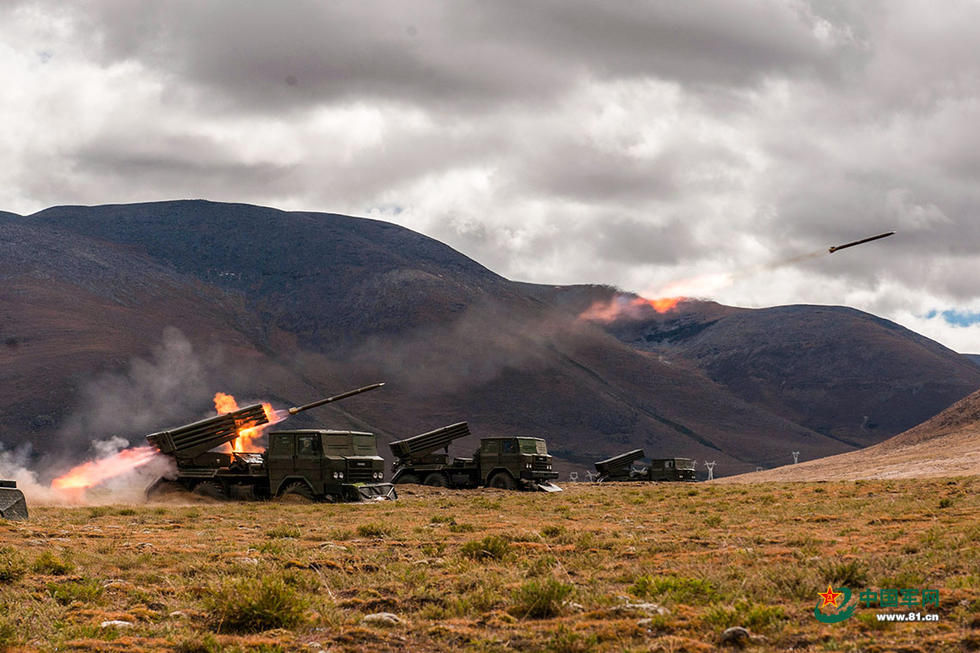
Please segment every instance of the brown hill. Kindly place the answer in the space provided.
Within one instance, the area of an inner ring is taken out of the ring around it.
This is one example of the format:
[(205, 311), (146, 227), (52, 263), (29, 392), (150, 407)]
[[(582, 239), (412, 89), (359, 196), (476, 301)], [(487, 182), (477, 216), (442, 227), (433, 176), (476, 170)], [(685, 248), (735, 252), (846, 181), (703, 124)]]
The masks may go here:
[(759, 472), (728, 477), (718, 482), (747, 483), (777, 481), (808, 481), (938, 477), (980, 474), (980, 390), (970, 395), (924, 423), (879, 444), (861, 450)]
[[(744, 309), (690, 300), (663, 314), (651, 309), (629, 311), (604, 327), (624, 343), (670, 360), (688, 361), (741, 399), (810, 429), (859, 447), (879, 442), (924, 421), (980, 387), (980, 368), (969, 359), (899, 325), (854, 309), (836, 306), (793, 305), (759, 309)], [(611, 299), (614, 289), (586, 286), (573, 288), (545, 288), (539, 292), (572, 311), (581, 312), (594, 302)]]
[[(0, 216), (0, 338), (0, 377), (8, 400), (0, 407), (0, 442), (8, 448), (27, 445), (48, 456), (76, 454), (94, 440), (117, 435), (138, 443), (144, 433), (205, 416), (214, 391), (231, 392), (243, 400), (269, 399), (279, 406), (293, 405), (376, 380), (388, 380), (386, 388), (304, 417), (307, 421), (370, 428), (391, 440), (460, 419), (468, 419), (475, 437), (491, 434), (541, 434), (570, 470), (588, 468), (594, 460), (629, 448), (644, 447), (649, 453), (715, 459), (726, 473), (775, 464), (793, 449), (813, 458), (853, 449), (830, 428), (825, 436), (739, 394), (674, 351), (638, 348), (578, 318), (557, 295), (506, 280), (442, 244), (401, 227), (373, 220), (198, 201), (180, 201), (97, 207), (55, 207), (31, 216)], [(699, 302), (672, 317), (676, 340), (686, 340), (692, 330), (705, 331), (744, 310)], [(938, 367), (955, 379), (957, 365), (940, 357)], [(970, 383), (980, 387), (980, 368), (976, 376), (951, 387), (950, 396)], [(466, 454), (473, 442), (460, 444), (456, 453)], [(922, 361), (914, 355), (907, 360), (912, 369)], [(862, 345), (875, 351), (873, 336)], [(929, 392), (932, 371), (922, 386)]]

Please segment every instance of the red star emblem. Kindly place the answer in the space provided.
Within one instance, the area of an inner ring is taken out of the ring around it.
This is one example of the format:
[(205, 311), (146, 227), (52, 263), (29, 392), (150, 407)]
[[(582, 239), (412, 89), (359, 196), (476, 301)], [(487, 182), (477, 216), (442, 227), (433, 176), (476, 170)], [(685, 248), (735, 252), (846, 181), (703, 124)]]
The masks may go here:
[(821, 604), (821, 608), (829, 606), (840, 607), (839, 604), (840, 598), (843, 597), (843, 593), (839, 592), (835, 592), (832, 586), (828, 585), (827, 591), (824, 593), (817, 593), (823, 599), (823, 603)]

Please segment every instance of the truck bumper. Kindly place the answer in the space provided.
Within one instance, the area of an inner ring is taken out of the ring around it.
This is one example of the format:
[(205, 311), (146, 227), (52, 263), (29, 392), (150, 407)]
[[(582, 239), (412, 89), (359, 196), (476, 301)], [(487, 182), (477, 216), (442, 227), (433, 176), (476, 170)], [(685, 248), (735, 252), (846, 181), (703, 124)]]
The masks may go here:
[(553, 492), (559, 492), (563, 489), (552, 482), (558, 478), (558, 472), (538, 471), (524, 471), (521, 475), (521, 482), (525, 489), (536, 491)]
[(376, 483), (374, 484), (352, 484), (344, 486), (345, 494), (349, 500), (356, 501), (373, 501), (396, 500), (398, 497), (394, 484), (390, 483)]
[(28, 519), (28, 514), (25, 497), (20, 490), (11, 488), (0, 488), (0, 518), (12, 520), (24, 520)]

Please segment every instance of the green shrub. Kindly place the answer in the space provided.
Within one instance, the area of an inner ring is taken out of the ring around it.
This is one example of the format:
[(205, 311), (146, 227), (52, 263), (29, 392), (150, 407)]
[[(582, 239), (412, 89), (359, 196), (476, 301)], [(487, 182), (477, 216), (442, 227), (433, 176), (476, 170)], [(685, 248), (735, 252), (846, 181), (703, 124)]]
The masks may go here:
[(468, 542), (462, 547), (461, 552), (464, 556), (477, 560), (502, 560), (508, 556), (510, 552), (510, 545), (508, 541), (498, 536), (490, 535), (481, 540)]
[(558, 525), (549, 525), (541, 529), (542, 536), (549, 538), (554, 538), (564, 534), (566, 530), (564, 526)]
[(642, 598), (651, 598), (670, 599), (682, 603), (707, 604), (717, 599), (718, 595), (713, 586), (706, 580), (693, 578), (673, 576), (639, 576), (629, 589), (630, 594)]
[(357, 526), (357, 534), (362, 537), (381, 538), (389, 537), (394, 534), (395, 530), (391, 527), (375, 523), (368, 523)]
[(865, 587), (868, 581), (868, 572), (866, 567), (858, 560), (852, 560), (848, 561), (826, 564), (820, 568), (820, 572), (828, 583), (852, 587)]
[(261, 579), (243, 579), (227, 583), (217, 589), (205, 602), (217, 632), (258, 632), (276, 628), (291, 628), (305, 621), (308, 602), (279, 577), (267, 576)]
[(0, 617), (0, 652), (5, 651), (17, 644), (17, 629), (4, 617)]
[(266, 532), (266, 536), (270, 538), (298, 538), (302, 535), (300, 529), (296, 527), (283, 525), (272, 528)]
[(785, 612), (781, 607), (755, 603), (744, 600), (739, 600), (732, 607), (724, 606), (714, 606), (708, 609), (703, 618), (705, 624), (720, 629), (724, 629), (735, 626), (742, 626), (752, 630), (764, 631), (779, 626), (786, 618)]
[(531, 580), (525, 583), (513, 593), (512, 605), (509, 611), (512, 615), (522, 618), (547, 618), (556, 616), (560, 613), (564, 600), (573, 590), (572, 585), (560, 582), (554, 579), (545, 580)]
[(27, 570), (23, 557), (10, 547), (0, 548), (0, 583), (11, 583), (16, 581), (23, 577)]
[(39, 556), (35, 560), (32, 566), (32, 570), (37, 573), (52, 575), (66, 575), (70, 573), (75, 569), (75, 565), (56, 556), (49, 551), (45, 551)]
[(102, 596), (104, 589), (100, 582), (95, 579), (83, 579), (56, 583), (48, 583), (47, 588), (53, 598), (63, 605), (69, 605), (75, 602), (82, 603), (94, 603)]

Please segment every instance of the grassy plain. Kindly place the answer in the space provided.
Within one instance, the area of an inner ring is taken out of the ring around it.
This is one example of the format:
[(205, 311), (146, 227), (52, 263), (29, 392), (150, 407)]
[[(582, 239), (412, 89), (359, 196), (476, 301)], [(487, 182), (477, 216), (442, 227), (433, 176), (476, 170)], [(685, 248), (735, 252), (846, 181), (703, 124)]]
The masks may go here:
[[(730, 626), (746, 626), (754, 637), (745, 646), (757, 651), (958, 651), (980, 649), (980, 480), (972, 478), (757, 485), (671, 484), (567, 485), (565, 492), (554, 495), (407, 487), (398, 502), (364, 505), (284, 505), (272, 503), (163, 504), (61, 508), (32, 506), (30, 522), (0, 522), (0, 650), (217, 651), (221, 650), (308, 651), (711, 651), (720, 646), (720, 634)], [(915, 610), (939, 613), (939, 623), (878, 623), (871, 608), (838, 625), (819, 624), (812, 615), (818, 596), (829, 584), (861, 588), (928, 588), (940, 591), (940, 607)], [(365, 622), (366, 614), (393, 612), (399, 623)], [(115, 619), (132, 625), (101, 625)]]

